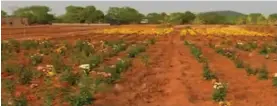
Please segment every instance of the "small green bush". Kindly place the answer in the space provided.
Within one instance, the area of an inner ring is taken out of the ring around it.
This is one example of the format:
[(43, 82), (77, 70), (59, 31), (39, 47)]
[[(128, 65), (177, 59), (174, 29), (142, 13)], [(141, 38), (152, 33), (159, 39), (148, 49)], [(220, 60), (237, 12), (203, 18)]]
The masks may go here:
[(267, 69), (265, 65), (263, 65), (263, 66), (260, 70), (259, 68), (258, 75), (258, 79), (263, 80), (267, 80), (268, 78), (268, 73)]
[(275, 77), (272, 79), (273, 85), (273, 86), (277, 88), (277, 77)]
[(37, 54), (30, 56), (30, 58), (32, 65), (37, 65), (41, 63), (43, 59), (43, 57), (41, 55)]
[(217, 102), (222, 101), (224, 101), (226, 96), (227, 96), (227, 85), (225, 84), (223, 84), (223, 87), (218, 89), (214, 89), (213, 93), (212, 94), (212, 99)]
[(246, 70), (248, 76), (252, 75), (256, 75), (257, 74), (257, 70), (254, 69), (249, 66), (248, 67), (247, 65)]
[(33, 77), (33, 72), (29, 69), (31, 68), (23, 67), (22, 67), (20, 72), (19, 75), (19, 82), (22, 84), (29, 84)]
[(61, 76), (60, 78), (62, 82), (63, 81), (64, 81), (71, 85), (73, 85), (77, 84), (80, 77), (78, 74), (75, 74), (71, 71), (64, 71)]
[(215, 74), (211, 72), (209, 67), (206, 63), (203, 68), (203, 78), (206, 80), (211, 80), (216, 78)]
[(143, 45), (136, 45), (132, 47), (131, 47), (128, 52), (128, 55), (130, 58), (134, 58), (135, 57), (140, 53), (145, 51), (145, 46)]
[(82, 106), (91, 104), (93, 100), (93, 96), (91, 92), (87, 89), (85, 88), (81, 88), (80, 93), (78, 95), (71, 97), (70, 102), (72, 106)]
[(243, 61), (239, 59), (235, 59), (234, 62), (237, 68), (244, 68), (244, 62)]

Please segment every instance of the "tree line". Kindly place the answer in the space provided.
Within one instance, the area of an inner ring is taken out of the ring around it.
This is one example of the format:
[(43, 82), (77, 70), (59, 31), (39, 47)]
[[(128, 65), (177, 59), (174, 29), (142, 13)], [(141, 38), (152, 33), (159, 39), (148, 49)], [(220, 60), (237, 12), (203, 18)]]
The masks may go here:
[(142, 19), (147, 19), (149, 24), (173, 24), (177, 25), (184, 24), (272, 24), (276, 23), (277, 19), (277, 13), (272, 14), (267, 17), (260, 13), (251, 13), (247, 15), (243, 14), (231, 16), (225, 15), (215, 12), (209, 12), (196, 14), (189, 11), (183, 12), (176, 12), (168, 14), (164, 12), (160, 13), (155, 13), (143, 14), (133, 8), (129, 7), (110, 7), (105, 15), (101, 10), (99, 10), (94, 6), (88, 6), (84, 7), (80, 6), (74, 6), (70, 5), (65, 8), (66, 10), (65, 14), (58, 16), (54, 16), (56, 15), (50, 13), (51, 9), (47, 6), (43, 6), (35, 5), (36, 6), (23, 7), (16, 10), (9, 16), (5, 11), (1, 10), (1, 17), (21, 17), (28, 18), (30, 24), (39, 24), (62, 23), (107, 23), (130, 24), (136, 24), (140, 23)]

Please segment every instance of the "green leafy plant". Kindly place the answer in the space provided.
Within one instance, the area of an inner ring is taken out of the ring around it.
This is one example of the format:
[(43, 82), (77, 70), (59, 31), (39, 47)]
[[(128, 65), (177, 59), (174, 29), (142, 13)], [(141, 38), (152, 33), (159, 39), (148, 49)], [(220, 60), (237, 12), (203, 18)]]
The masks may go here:
[(20, 42), (16, 40), (12, 39), (8, 39), (10, 40), (7, 40), (7, 42), (3, 41), (2, 43), (1, 41), (1, 47), (2, 53), (3, 51), (9, 53), (15, 52), (18, 53), (20, 52)]
[(5, 68), (4, 71), (11, 75), (14, 74), (21, 72), (20, 71), (20, 65), (18, 64), (8, 64), (4, 66), (6, 67)]
[(19, 73), (19, 82), (22, 84), (29, 84), (33, 77), (33, 73), (30, 68), (24, 67), (22, 67), (20, 72)]
[(258, 79), (263, 80), (267, 80), (268, 78), (268, 73), (267, 69), (265, 65), (263, 65), (263, 66), (260, 70), (259, 68), (258, 75)]
[(52, 55), (51, 60), (52, 65), (53, 63), (54, 68), (57, 73), (61, 73), (62, 71), (66, 71), (64, 70), (68, 68), (68, 66), (66, 66), (62, 59), (62, 56), (58, 54), (52, 54), (51, 57)]
[(141, 58), (142, 61), (145, 66), (148, 67), (149, 65), (149, 56), (147, 55), (142, 55)]
[(14, 106), (28, 106), (28, 102), (25, 95), (21, 95), (20, 97), (16, 98), (15, 98), (14, 102)]
[(88, 42), (81, 40), (80, 40), (76, 41), (76, 42), (75, 46), (74, 46), (76, 50), (80, 52), (84, 52), (86, 56), (92, 55), (95, 51), (91, 44)]
[(139, 54), (140, 52), (144, 52), (145, 50), (145, 46), (141, 44), (139, 45), (135, 45), (130, 48), (128, 52), (128, 56), (131, 58), (133, 58)]
[(246, 69), (245, 69), (247, 73), (248, 76), (252, 75), (256, 75), (257, 74), (257, 70), (256, 70), (252, 68), (248, 65), (247, 67), (246, 65)]
[(155, 38), (151, 38), (147, 40), (148, 44), (152, 44), (152, 45), (156, 43), (156, 39)]
[(277, 77), (273, 77), (272, 82), (273, 82), (273, 86), (277, 88)]
[(7, 79), (2, 79), (2, 87), (6, 89), (9, 93), (13, 93), (15, 88), (15, 82), (13, 80)]
[(76, 72), (76, 74), (71, 71), (64, 71), (61, 76), (60, 78), (62, 82), (63, 81), (64, 81), (71, 85), (74, 85), (78, 83), (80, 76), (80, 74), (79, 76)]
[(81, 88), (79, 94), (75, 96), (73, 96), (70, 98), (70, 102), (72, 106), (82, 106), (91, 104), (93, 100), (93, 96), (91, 92), (90, 93), (89, 89), (83, 88)]
[(243, 61), (239, 59), (235, 59), (234, 62), (237, 68), (244, 68), (244, 62)]
[(39, 45), (39, 43), (37, 41), (33, 40), (26, 40), (22, 41), (22, 45), (21, 43), (22, 48), (27, 50), (32, 49), (36, 49)]
[(224, 101), (227, 94), (227, 85), (225, 84), (220, 85), (221, 87), (214, 88), (212, 95), (212, 99), (217, 102), (222, 101)]
[(37, 54), (30, 56), (30, 58), (32, 65), (37, 65), (41, 63), (43, 59), (43, 57), (41, 55)]
[(206, 63), (203, 68), (203, 78), (206, 80), (211, 80), (216, 78), (215, 74), (211, 72), (209, 67)]
[(53, 105), (53, 101), (54, 99), (53, 94), (52, 94), (48, 92), (47, 92), (45, 96), (44, 97), (44, 106), (52, 106)]

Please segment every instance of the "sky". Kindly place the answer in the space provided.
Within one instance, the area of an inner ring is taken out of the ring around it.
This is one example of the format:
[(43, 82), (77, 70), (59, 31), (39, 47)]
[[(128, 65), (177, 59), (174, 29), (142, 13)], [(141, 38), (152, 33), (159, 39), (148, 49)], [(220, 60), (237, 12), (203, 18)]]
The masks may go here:
[(49, 7), (53, 10), (50, 12), (56, 15), (60, 15), (65, 13), (65, 7), (70, 5), (81, 6), (94, 5), (97, 9), (101, 10), (105, 13), (108, 11), (109, 7), (119, 7), (128, 6), (136, 9), (140, 12), (144, 14), (150, 13), (153, 12), (167, 12), (165, 13), (180, 12), (191, 11), (195, 13), (211, 11), (224, 10), (230, 10), (239, 12), (247, 14), (252, 13), (261, 13), (265, 15), (268, 15), (273, 13), (277, 13), (277, 1), (1, 1), (1, 10), (7, 11), (9, 15), (10, 14), (15, 10), (18, 8), (27, 6), (36, 5), (44, 5)]

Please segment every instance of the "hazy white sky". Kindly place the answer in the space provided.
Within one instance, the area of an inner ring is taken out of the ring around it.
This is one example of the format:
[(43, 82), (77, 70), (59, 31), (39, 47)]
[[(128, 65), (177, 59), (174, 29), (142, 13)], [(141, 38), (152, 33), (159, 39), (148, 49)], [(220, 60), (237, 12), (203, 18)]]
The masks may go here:
[(17, 8), (22, 7), (33, 5), (42, 5), (49, 6), (52, 10), (51, 14), (52, 13), (59, 15), (65, 13), (65, 7), (71, 5), (81, 6), (94, 5), (96, 8), (101, 10), (106, 13), (109, 7), (117, 7), (128, 6), (132, 7), (145, 14), (152, 12), (165, 12), (169, 13), (174, 12), (183, 12), (188, 10), (196, 13), (201, 12), (211, 11), (218, 10), (231, 10), (244, 13), (255, 13), (257, 12), (265, 14), (263, 15), (268, 15), (273, 13), (277, 13), (277, 1), (1, 1), (1, 9), (10, 13)]

